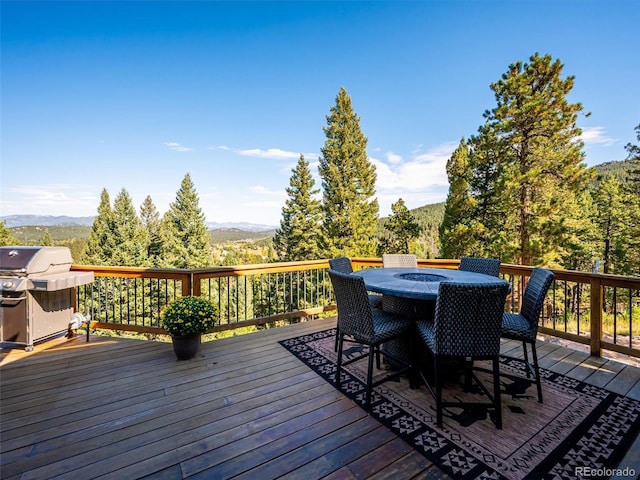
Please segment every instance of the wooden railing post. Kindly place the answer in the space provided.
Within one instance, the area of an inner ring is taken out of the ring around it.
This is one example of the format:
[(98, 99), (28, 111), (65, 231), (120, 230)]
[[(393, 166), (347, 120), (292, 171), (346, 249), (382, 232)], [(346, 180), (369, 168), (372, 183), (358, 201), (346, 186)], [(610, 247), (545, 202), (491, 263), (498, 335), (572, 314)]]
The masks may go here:
[(590, 280), (590, 354), (596, 356), (601, 356), (602, 324), (603, 300), (603, 288), (601, 279), (594, 275)]

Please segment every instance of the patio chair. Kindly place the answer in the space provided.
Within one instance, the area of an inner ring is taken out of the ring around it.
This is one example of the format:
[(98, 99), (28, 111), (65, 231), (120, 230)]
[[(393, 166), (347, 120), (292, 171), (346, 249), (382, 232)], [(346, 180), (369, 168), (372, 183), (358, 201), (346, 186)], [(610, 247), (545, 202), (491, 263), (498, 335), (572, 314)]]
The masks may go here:
[[(534, 376), (536, 381), (538, 397), (538, 402), (543, 403), (543, 399), (536, 347), (536, 341), (539, 317), (548, 291), (554, 279), (554, 273), (544, 268), (535, 268), (532, 273), (525, 288), (521, 306), (520, 313), (503, 313), (501, 337), (522, 342), (527, 377)], [(527, 344), (531, 345), (533, 365), (529, 364)]]
[[(440, 283), (434, 321), (419, 320), (416, 324), (420, 338), (433, 360), (433, 387), (427, 380), (421, 369), (420, 376), (435, 400), (436, 406), (437, 426), (442, 428), (443, 416), (443, 408), (454, 407), (466, 409), (476, 407), (489, 407), (495, 410), (495, 424), (498, 429), (502, 429), (502, 418), (500, 392), (499, 365), (501, 320), (509, 287), (506, 283), (483, 284), (452, 282)], [(488, 402), (443, 401), (442, 390), (444, 366), (451, 361), (460, 362), (465, 371), (464, 389), (469, 389), (474, 381), (488, 398)], [(493, 386), (493, 393), (475, 376), (473, 361), (482, 359), (492, 360)]]
[(383, 254), (383, 267), (388, 268), (396, 268), (400, 267), (411, 268), (416, 268), (418, 267), (416, 255), (410, 254)]
[(468, 257), (462, 257), (458, 269), (462, 271), (466, 271), (485, 274), (497, 277), (499, 276), (500, 266), (501, 263), (499, 259)]
[[(337, 257), (329, 260), (330, 269), (344, 273), (348, 274), (353, 272), (353, 269), (351, 261), (348, 257)], [(368, 294), (369, 302), (372, 308), (380, 308), (382, 299), (381, 295), (375, 294)], [(338, 350), (338, 328), (337, 326), (334, 351)]]
[[(384, 382), (397, 377), (411, 370), (411, 365), (402, 361), (387, 353), (381, 351), (380, 347), (382, 343), (401, 337), (412, 328), (413, 323), (410, 319), (394, 315), (370, 306), (364, 280), (360, 277), (343, 273), (330, 269), (329, 273), (336, 298), (338, 310), (338, 347), (336, 377), (337, 389), (341, 384), (341, 372), (344, 366), (368, 356), (368, 361), (365, 400), (365, 408), (369, 411), (371, 404), (372, 388)], [(388, 357), (397, 362), (402, 363), (402, 367), (378, 380), (373, 383), (373, 361), (376, 356), (376, 367), (380, 369), (380, 355)], [(343, 362), (343, 347), (345, 335), (349, 335), (354, 343), (368, 346), (368, 352), (362, 354)]]

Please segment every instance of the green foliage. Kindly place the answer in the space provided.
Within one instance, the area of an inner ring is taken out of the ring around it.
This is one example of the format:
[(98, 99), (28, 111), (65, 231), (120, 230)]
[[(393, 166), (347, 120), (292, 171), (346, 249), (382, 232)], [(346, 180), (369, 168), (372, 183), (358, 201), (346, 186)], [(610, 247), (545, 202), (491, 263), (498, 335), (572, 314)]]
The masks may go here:
[(148, 265), (155, 267), (161, 265), (162, 248), (161, 223), (159, 213), (150, 196), (148, 194), (140, 208), (140, 224), (145, 231), (146, 249), (146, 254)]
[(380, 239), (378, 247), (378, 257), (385, 253), (415, 253), (410, 248), (410, 243), (418, 238), (422, 232), (423, 228), (417, 221), (413, 215), (407, 208), (401, 197), (396, 203), (392, 204), (392, 214), (384, 224), (384, 228), (389, 233)]
[(59, 244), (60, 242), (72, 240), (87, 241), (90, 235), (91, 227), (82, 225), (53, 225), (49, 226), (33, 225), (31, 226), (23, 226), (13, 227), (9, 229), (12, 235), (19, 241), (21, 245), (39, 245), (44, 237), (47, 231), (54, 244)]
[(322, 180), (323, 200), (323, 219), (322, 228), (325, 244), (323, 249), (325, 256), (332, 257), (340, 255), (353, 256), (373, 256), (376, 252), (375, 233), (379, 209), (375, 193), (376, 174), (374, 165), (368, 160), (366, 152), (367, 140), (360, 128), (360, 119), (353, 110), (351, 99), (345, 89), (341, 87), (327, 118), (327, 126), (323, 128), (326, 137), (319, 161), (319, 172)]
[[(505, 262), (532, 265), (558, 265), (564, 257), (570, 256), (569, 248), (578, 224), (591, 219), (580, 209), (579, 194), (587, 188), (591, 173), (583, 165), (581, 130), (576, 126), (577, 116), (582, 110), (582, 104), (568, 102), (567, 98), (573, 87), (574, 77), (561, 78), (563, 66), (560, 61), (535, 53), (527, 63), (514, 62), (498, 82), (491, 84), (497, 103), (496, 107), (484, 114), (486, 121), (471, 139), (467, 171), (462, 145), (451, 159), (448, 172), (455, 188), (451, 192), (450, 212), (463, 219), (461, 224), (448, 220), (443, 233), (442, 244), (455, 246), (457, 257), (463, 254), (499, 257)], [(467, 197), (463, 192), (466, 178), (469, 184)], [(470, 242), (461, 248), (460, 239)]]
[(640, 274), (640, 124), (635, 127), (637, 144), (628, 143), (625, 147), (628, 153), (627, 161), (631, 163), (632, 167), (629, 173), (625, 187), (625, 191), (627, 203), (627, 208), (625, 218), (629, 236), (628, 248), (629, 260), (629, 265), (627, 269), (637, 275)]
[(271, 239), (275, 234), (275, 230), (262, 231), (260, 232), (246, 231), (235, 228), (222, 228), (220, 229), (214, 229), (210, 231), (210, 242), (215, 245), (216, 244), (231, 242), (264, 242)]
[(41, 242), (41, 245), (46, 246), (52, 246), (54, 245), (53, 240), (50, 234), (49, 233), (48, 229), (46, 229)]
[(199, 206), (199, 199), (190, 175), (186, 174), (176, 195), (176, 200), (170, 204), (170, 208), (164, 215), (161, 225), (161, 234), (163, 242), (162, 266), (180, 268), (193, 268), (206, 267), (212, 264), (209, 245), (209, 236), (204, 215)]
[(12, 235), (10, 230), (5, 227), (6, 222), (1, 220), (0, 225), (0, 246), (5, 246), (20, 245), (20, 241)]
[(81, 263), (92, 265), (116, 265), (113, 261), (115, 246), (115, 240), (113, 235), (114, 217), (113, 211), (111, 207), (110, 197), (108, 192), (105, 187), (102, 191), (97, 215), (94, 220), (84, 254), (82, 255)]
[(162, 322), (162, 326), (170, 335), (179, 335), (202, 334), (215, 326), (219, 318), (217, 307), (207, 300), (197, 297), (187, 296), (189, 297), (183, 297), (170, 303), (162, 312), (161, 316)]
[(314, 188), (314, 181), (309, 168), (309, 164), (301, 154), (298, 163), (292, 171), (289, 186), (286, 190), (288, 197), (282, 211), (280, 226), (273, 239), (274, 248), (280, 261), (308, 260), (320, 258), (320, 236), (321, 206), (320, 201), (313, 197), (320, 191)]
[(113, 226), (112, 233), (115, 245), (111, 261), (116, 265), (135, 266), (147, 266), (147, 252), (148, 236), (137, 215), (130, 196), (124, 187), (114, 200), (113, 217)]
[(441, 245), (441, 255), (445, 258), (459, 258), (472, 251), (470, 247), (473, 241), (472, 228), (474, 221), (472, 216), (474, 203), (470, 196), (470, 186), (471, 168), (469, 158), (470, 152), (466, 140), (462, 138), (457, 148), (447, 162), (447, 173), (450, 185), (442, 222), (439, 229), (439, 237)]
[(627, 251), (628, 233), (624, 220), (625, 216), (626, 204), (620, 182), (611, 176), (607, 176), (599, 183), (593, 194), (594, 203), (597, 209), (594, 216), (594, 222), (598, 230), (599, 250), (601, 255), (598, 256), (603, 260), (603, 273), (614, 273), (627, 263), (625, 257)]

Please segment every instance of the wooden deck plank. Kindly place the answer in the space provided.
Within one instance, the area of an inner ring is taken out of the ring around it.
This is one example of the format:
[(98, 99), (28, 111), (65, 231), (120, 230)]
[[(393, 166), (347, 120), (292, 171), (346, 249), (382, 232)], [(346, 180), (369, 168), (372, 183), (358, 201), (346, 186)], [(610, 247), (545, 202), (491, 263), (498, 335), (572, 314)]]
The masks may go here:
[(339, 447), (349, 443), (367, 433), (384, 427), (367, 415), (355, 422), (349, 423), (338, 422), (330, 432), (323, 432), (322, 436), (312, 436), (313, 441), (308, 442), (308, 437), (304, 439), (304, 445), (288, 451), (253, 469), (235, 477), (239, 479), (278, 478), (297, 470), (308, 463), (324, 456)]
[[(53, 478), (87, 479), (94, 478), (226, 478), (235, 474), (244, 478), (282, 476), (317, 478), (447, 478), (425, 458), (368, 416), (365, 412), (280, 346), (277, 341), (334, 327), (335, 317), (205, 343), (194, 360), (177, 362), (168, 343), (93, 336), (88, 344), (82, 338), (58, 340), (37, 346), (32, 354), (18, 351), (3, 352), (0, 367), (2, 386), (0, 393), (0, 448), (3, 479)], [(541, 364), (553, 371), (600, 384), (612, 390), (640, 400), (640, 369), (631, 369), (620, 364), (541, 342), (539, 348)], [(504, 341), (501, 350), (522, 357), (521, 343)]]
[(598, 387), (604, 387), (614, 379), (615, 377), (625, 366), (618, 362), (608, 360), (601, 365), (590, 375), (585, 378), (585, 382)]
[(333, 480), (369, 478), (383, 470), (398, 461), (403, 457), (413, 451), (413, 447), (409, 445), (404, 441), (394, 436), (391, 441), (353, 461), (324, 477), (323, 480)]
[(640, 382), (640, 369), (622, 368), (614, 378), (606, 384), (606, 389), (625, 396)]
[(571, 351), (568, 355), (563, 358), (556, 363), (547, 367), (550, 370), (557, 373), (565, 375), (574, 368), (578, 365), (585, 361), (589, 356), (587, 352)]

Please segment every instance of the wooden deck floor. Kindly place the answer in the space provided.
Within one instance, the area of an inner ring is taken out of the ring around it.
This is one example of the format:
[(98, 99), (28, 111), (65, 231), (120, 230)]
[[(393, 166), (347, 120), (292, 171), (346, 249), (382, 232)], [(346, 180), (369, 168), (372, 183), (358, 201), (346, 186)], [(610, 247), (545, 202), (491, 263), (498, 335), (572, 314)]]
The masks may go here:
[[(238, 478), (348, 479), (363, 478), (443, 478), (442, 472), (278, 345), (277, 341), (335, 326), (335, 317), (207, 343), (194, 361), (176, 362), (170, 344), (93, 336), (89, 344), (81, 338), (44, 344), (29, 355), (19, 350), (4, 352), (0, 365), (1, 391), (0, 469), (2, 479), (103, 478), (124, 479), (145, 478), (170, 479), (193, 478), (219, 479)], [(539, 346), (542, 366), (640, 400), (640, 370), (551, 344)], [(632, 454), (624, 462), (637, 460)], [(504, 344), (505, 351), (515, 346)]]

